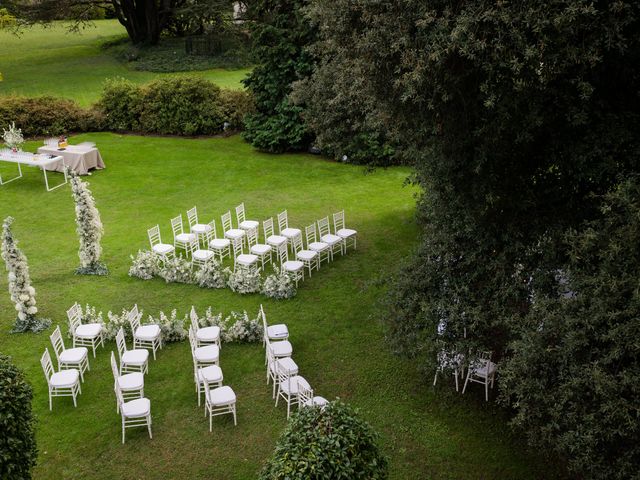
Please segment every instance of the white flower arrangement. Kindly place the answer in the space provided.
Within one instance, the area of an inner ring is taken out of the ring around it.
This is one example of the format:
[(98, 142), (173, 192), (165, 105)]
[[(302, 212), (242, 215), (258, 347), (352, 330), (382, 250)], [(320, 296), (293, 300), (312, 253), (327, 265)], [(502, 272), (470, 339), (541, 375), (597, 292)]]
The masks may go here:
[(148, 318), (150, 324), (156, 324), (160, 326), (162, 333), (162, 341), (165, 343), (182, 341), (187, 338), (188, 334), (184, 326), (186, 321), (188, 320), (188, 315), (186, 315), (182, 318), (178, 318), (176, 309), (173, 309), (169, 318), (164, 312), (160, 311), (158, 319), (150, 316)]
[(200, 287), (207, 288), (224, 288), (227, 282), (223, 271), (219, 262), (214, 259), (211, 259), (195, 273), (195, 281)]
[(8, 130), (3, 128), (3, 135), (2, 137), (5, 144), (8, 148), (20, 150), (24, 142), (24, 138), (21, 129), (15, 127), (15, 122), (12, 122)]
[(174, 282), (177, 283), (194, 283), (194, 277), (190, 262), (180, 256), (178, 256), (165, 261), (158, 274), (161, 277), (168, 283)]
[(233, 272), (229, 268), (225, 268), (224, 273), (227, 278), (227, 284), (233, 292), (244, 294), (257, 293), (261, 291), (262, 281), (260, 274), (257, 270), (252, 270), (240, 268)]
[(263, 294), (270, 298), (277, 299), (286, 299), (293, 298), (297, 293), (297, 288), (294, 281), (288, 273), (279, 271), (278, 267), (274, 266), (274, 273), (270, 275), (265, 279), (262, 291)]
[[(106, 340), (115, 340), (116, 335), (120, 328), (123, 328), (126, 339), (132, 339), (132, 332), (128, 317), (129, 312), (126, 308), (122, 310), (120, 315), (115, 314), (110, 311), (107, 314), (108, 320), (104, 326), (104, 336)], [(140, 314), (142, 315), (143, 310), (140, 310)]]
[(221, 328), (221, 337), (224, 342), (251, 343), (261, 341), (263, 336), (262, 330), (263, 328), (262, 323), (258, 318), (250, 319), (246, 311), (242, 313), (236, 312), (231, 312), (230, 316), (224, 319), (224, 328)]
[(68, 170), (71, 180), (72, 195), (75, 203), (76, 223), (77, 227), (76, 230), (79, 237), (79, 255), (81, 267), (76, 270), (76, 274), (101, 275), (107, 275), (108, 271), (107, 267), (99, 261), (102, 253), (101, 240), (104, 231), (99, 212), (95, 205), (95, 201), (91, 192), (88, 187), (88, 183), (82, 181), (78, 175), (73, 170)]
[(29, 331), (38, 332), (48, 328), (52, 321), (46, 319), (38, 319), (34, 316), (39, 312), (36, 303), (36, 291), (31, 285), (27, 258), (18, 247), (11, 230), (12, 217), (7, 217), (3, 223), (1, 256), (5, 263), (8, 274), (8, 289), (11, 300), (14, 304), (17, 316), (13, 330), (15, 332), (24, 332)]
[(151, 251), (145, 250), (139, 250), (136, 256), (130, 255), (132, 263), (128, 273), (129, 276), (136, 277), (144, 280), (148, 280), (159, 274), (160, 268), (157, 255)]
[(210, 305), (206, 311), (204, 317), (200, 317), (198, 321), (199, 327), (203, 328), (211, 326), (216, 326), (220, 327), (222, 332), (224, 325), (224, 321), (221, 313), (214, 314)]

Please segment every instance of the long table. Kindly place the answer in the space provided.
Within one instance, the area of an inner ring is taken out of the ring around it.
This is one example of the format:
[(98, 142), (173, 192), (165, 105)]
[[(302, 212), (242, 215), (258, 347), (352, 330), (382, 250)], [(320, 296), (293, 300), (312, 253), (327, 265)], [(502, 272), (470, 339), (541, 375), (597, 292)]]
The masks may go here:
[[(12, 163), (17, 163), (19, 174), (11, 179), (3, 181), (1, 174), (0, 177), (0, 185), (4, 185), (22, 177), (22, 172), (21, 165), (25, 165), (34, 167), (41, 168), (43, 172), (47, 191), (51, 191), (64, 185), (68, 182), (65, 166), (65, 159), (61, 156), (55, 156), (40, 154), (34, 154), (30, 156), (23, 154), (16, 154), (11, 153), (7, 154), (0, 154), (0, 161)], [(46, 170), (56, 168), (61, 164), (64, 177), (64, 182), (60, 184), (50, 188)]]
[[(104, 169), (105, 165), (97, 148), (93, 146), (73, 145), (69, 145), (62, 150), (55, 147), (44, 146), (38, 148), (38, 153), (54, 155), (63, 157), (65, 161), (65, 165), (80, 175), (87, 175), (91, 169)], [(59, 165), (51, 167), (50, 170), (62, 171)]]

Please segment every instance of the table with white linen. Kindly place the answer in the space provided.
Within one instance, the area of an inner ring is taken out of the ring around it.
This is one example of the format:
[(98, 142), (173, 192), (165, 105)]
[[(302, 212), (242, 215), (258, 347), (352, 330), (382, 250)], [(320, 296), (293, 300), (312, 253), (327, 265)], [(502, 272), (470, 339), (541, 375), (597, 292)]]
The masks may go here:
[[(56, 147), (50, 146), (38, 147), (38, 153), (63, 156), (65, 165), (80, 175), (87, 175), (91, 169), (104, 169), (105, 165), (97, 148), (92, 146), (74, 145), (69, 145), (62, 151)], [(53, 165), (47, 169), (61, 171), (62, 165)]]
[[(22, 177), (22, 172), (21, 165), (25, 165), (34, 167), (41, 168), (43, 172), (47, 191), (51, 191), (66, 184), (68, 180), (65, 168), (65, 161), (63, 157), (58, 155), (32, 154), (26, 155), (23, 153), (0, 153), (0, 161), (17, 164), (19, 174), (8, 180), (3, 180), (0, 174), (0, 186), (9, 183)], [(47, 170), (57, 170), (63, 172), (64, 178), (64, 182), (60, 184), (50, 188), (47, 175)]]

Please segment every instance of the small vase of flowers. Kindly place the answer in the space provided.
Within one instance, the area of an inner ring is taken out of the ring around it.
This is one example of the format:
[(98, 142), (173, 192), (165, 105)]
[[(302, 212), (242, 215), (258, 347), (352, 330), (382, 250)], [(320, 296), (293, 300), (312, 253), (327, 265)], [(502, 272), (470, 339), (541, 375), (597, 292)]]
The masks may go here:
[(24, 138), (21, 129), (15, 127), (15, 122), (12, 122), (8, 130), (3, 128), (3, 133), (2, 137), (5, 144), (9, 148), (14, 152), (19, 151), (24, 143)]

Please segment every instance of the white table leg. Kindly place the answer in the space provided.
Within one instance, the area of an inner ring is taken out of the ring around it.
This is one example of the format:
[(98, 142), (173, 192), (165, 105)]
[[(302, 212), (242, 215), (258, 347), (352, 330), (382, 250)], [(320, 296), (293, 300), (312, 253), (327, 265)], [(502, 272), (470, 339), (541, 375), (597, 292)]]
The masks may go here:
[(19, 175), (3, 182), (1, 175), (0, 176), (0, 185), (3, 185), (11, 182), (20, 178), (22, 178), (22, 175), (21, 166), (19, 162), (16, 164), (18, 165)]
[(42, 169), (44, 174), (46, 187), (47, 191), (51, 191), (56, 189), (68, 183), (68, 181), (66, 169), (66, 165), (63, 157), (62, 161), (63, 165), (64, 182), (52, 188), (49, 187), (46, 167), (43, 166)]

